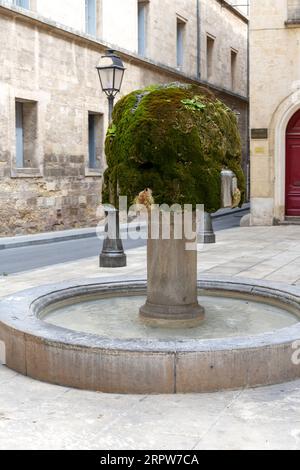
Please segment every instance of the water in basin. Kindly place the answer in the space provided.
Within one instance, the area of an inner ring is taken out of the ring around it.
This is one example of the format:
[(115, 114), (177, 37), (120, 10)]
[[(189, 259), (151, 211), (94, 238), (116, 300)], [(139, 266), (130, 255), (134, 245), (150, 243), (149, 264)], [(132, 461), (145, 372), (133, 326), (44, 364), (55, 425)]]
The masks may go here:
[(251, 300), (222, 297), (201, 296), (198, 301), (204, 306), (206, 313), (205, 321), (198, 327), (190, 329), (181, 329), (153, 328), (143, 325), (139, 318), (139, 308), (145, 303), (146, 297), (140, 296), (119, 296), (107, 298), (82, 298), (72, 302), (52, 306), (43, 317), (43, 320), (50, 324), (80, 332), (95, 334), (103, 337), (123, 339), (145, 338), (152, 339), (206, 339), (255, 335), (280, 329), (296, 324), (300, 320), (294, 315), (279, 307)]

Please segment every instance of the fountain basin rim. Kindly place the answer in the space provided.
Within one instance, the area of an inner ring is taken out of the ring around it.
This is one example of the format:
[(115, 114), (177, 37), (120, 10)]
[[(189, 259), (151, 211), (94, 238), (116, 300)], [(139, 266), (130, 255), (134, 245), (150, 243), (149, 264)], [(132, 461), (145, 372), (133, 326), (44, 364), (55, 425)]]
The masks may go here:
[(273, 332), (260, 334), (253, 336), (207, 339), (162, 340), (132, 339), (127, 340), (115, 338), (108, 338), (86, 333), (81, 333), (46, 323), (38, 317), (46, 307), (62, 300), (85, 295), (100, 293), (113, 295), (120, 294), (139, 295), (146, 292), (147, 281), (139, 277), (129, 279), (124, 277), (114, 278), (96, 278), (83, 281), (72, 281), (38, 287), (16, 293), (0, 300), (0, 341), (1, 339), (1, 327), (7, 328), (41, 342), (59, 347), (81, 349), (102, 350), (114, 352), (118, 351), (168, 354), (253, 349), (272, 347), (285, 344), (290, 345), (294, 342), (300, 340), (300, 287), (266, 281), (218, 276), (201, 275), (198, 285), (199, 289), (223, 295), (234, 295), (238, 297), (248, 296), (252, 300), (267, 303), (275, 303), (299, 317), (299, 323)]

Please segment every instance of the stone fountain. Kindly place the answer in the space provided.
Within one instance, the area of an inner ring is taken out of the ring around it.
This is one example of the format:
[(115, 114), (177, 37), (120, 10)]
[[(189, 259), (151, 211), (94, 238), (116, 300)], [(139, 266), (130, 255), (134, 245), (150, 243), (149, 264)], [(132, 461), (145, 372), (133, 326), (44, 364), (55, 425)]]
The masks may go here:
[[(148, 280), (111, 277), (41, 286), (10, 296), (0, 302), (0, 349), (3, 363), (19, 373), (55, 384), (110, 393), (191, 393), (243, 388), (278, 383), (299, 378), (300, 372), (297, 350), (300, 345), (300, 322), (299, 287), (260, 281), (203, 275), (197, 282), (197, 259), (195, 223), (179, 238), (174, 219), (184, 221), (184, 213), (159, 207), (156, 218), (150, 220), (147, 251)], [(235, 116), (226, 106), (202, 88), (173, 84), (163, 87), (153, 87), (133, 93), (121, 100), (115, 108), (113, 124), (109, 131), (106, 146), (108, 168), (105, 175), (104, 200), (117, 205), (117, 194), (127, 188), (128, 199), (133, 202), (143, 188), (152, 188), (154, 200), (143, 202), (152, 214), (154, 202), (170, 204), (191, 204), (192, 214), (198, 202), (204, 203), (206, 211), (211, 212), (223, 205), (236, 205), (243, 193), (244, 182), (240, 166), (240, 144)], [(163, 219), (168, 215), (170, 222), (169, 236), (165, 236)]]

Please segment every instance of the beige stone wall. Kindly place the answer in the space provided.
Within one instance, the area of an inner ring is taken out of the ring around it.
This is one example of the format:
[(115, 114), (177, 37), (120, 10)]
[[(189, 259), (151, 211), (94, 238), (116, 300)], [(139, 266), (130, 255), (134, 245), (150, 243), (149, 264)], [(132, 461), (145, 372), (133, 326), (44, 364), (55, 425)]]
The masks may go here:
[(184, 64), (181, 70), (195, 76), (197, 72), (197, 4), (196, 0), (150, 0), (148, 7), (148, 25), (147, 56), (151, 59), (171, 67), (177, 68), (176, 43), (177, 17), (185, 22), (184, 41)]
[(299, 24), (294, 27), (286, 26), (288, 18), (288, 6), (292, 3), (287, 0), (275, 0), (264, 2), (257, 0), (251, 0), (250, 43), (250, 91), (251, 113), (250, 122), (253, 129), (268, 128), (268, 139), (251, 139), (251, 179), (252, 225), (270, 225), (275, 222), (284, 220), (285, 216), (285, 134), (287, 123), (296, 110), (300, 108), (300, 29)]
[(73, 28), (84, 31), (85, 29), (85, 2), (82, 0), (36, 0), (34, 5), (32, 2), (31, 7), (35, 6), (34, 7), (36, 11), (47, 18), (51, 19), (59, 23), (65, 24)]
[[(237, 60), (236, 85), (233, 91), (244, 96), (247, 96), (247, 24), (231, 10), (226, 7), (227, 3), (237, 3), (217, 0), (199, 0), (200, 13), (201, 47), (200, 68), (201, 78), (207, 81), (206, 64), (206, 38), (208, 33), (215, 38), (215, 48), (213, 62), (214, 71), (212, 83), (221, 87), (231, 90), (231, 65), (230, 54), (232, 49), (238, 53)], [(184, 63), (181, 71), (193, 76), (197, 76), (197, 36), (198, 32), (197, 21), (197, 6), (198, 0), (145, 0), (147, 7), (147, 50), (146, 55), (149, 59), (171, 67), (176, 68), (176, 28), (177, 18), (186, 23), (184, 37)], [(97, 37), (109, 43), (137, 54), (138, 40), (137, 6), (139, 0), (96, 0), (98, 22)], [(31, 8), (45, 17), (82, 32), (85, 32), (85, 0), (31, 0)], [(242, 5), (248, 0), (240, 0)]]
[[(238, 52), (236, 86), (233, 91), (247, 97), (247, 23), (220, 2), (216, 0), (201, 0), (199, 4), (200, 8), (200, 32), (201, 36), (200, 45), (201, 50), (200, 61), (200, 71), (202, 80), (207, 80), (206, 67), (206, 40), (207, 34), (213, 35), (215, 39), (214, 64), (213, 63), (214, 73), (212, 83), (223, 88), (231, 90), (231, 64), (230, 60), (231, 48)], [(191, 75), (197, 76), (197, 34), (198, 30), (197, 23), (197, 0), (150, 0), (148, 6), (148, 31), (147, 56), (153, 60), (176, 68), (176, 30), (177, 18), (185, 21), (184, 54), (184, 62), (182, 71)]]
[(251, 0), (239, 0), (238, 2), (235, 0), (228, 0), (228, 4), (229, 3), (234, 6), (242, 13), (246, 16), (250, 15), (249, 14), (249, 12)]
[(201, 0), (201, 74), (203, 79), (207, 81), (207, 58), (206, 41), (207, 35), (212, 36), (215, 40), (213, 63), (213, 77), (211, 82), (226, 89), (231, 90), (231, 50), (237, 51), (237, 56), (235, 86), (232, 91), (247, 97), (247, 45), (248, 25), (221, 4), (221, 2), (208, 0)]
[(133, 52), (137, 53), (138, 47), (138, 25), (137, 18), (138, 4), (137, 0), (98, 0), (98, 6), (101, 2), (101, 10), (102, 16), (100, 20), (102, 30), (98, 31), (98, 36), (102, 38), (103, 40)]
[[(75, 32), (56, 27), (33, 15), (20, 15), (0, 7), (0, 43), (5, 46), (0, 49), (0, 236), (96, 225), (96, 209), (101, 200), (102, 172), (106, 164), (102, 145), (98, 154), (98, 170), (88, 169), (88, 112), (97, 113), (103, 116), (101, 139), (103, 144), (105, 130), (107, 126), (107, 101), (100, 89), (98, 77), (95, 68), (105, 48), (100, 42), (89, 40)], [(121, 96), (137, 88), (154, 83), (164, 83), (179, 80), (184, 82), (193, 80), (175, 70), (165, 69), (149, 62), (140, 60), (126, 52), (122, 57), (127, 68)], [(15, 99), (33, 103), (37, 111), (36, 129), (33, 136), (35, 147), (30, 164), (24, 169), (16, 168)], [(241, 129), (246, 146), (247, 101), (225, 92), (216, 92), (230, 106), (241, 111)]]

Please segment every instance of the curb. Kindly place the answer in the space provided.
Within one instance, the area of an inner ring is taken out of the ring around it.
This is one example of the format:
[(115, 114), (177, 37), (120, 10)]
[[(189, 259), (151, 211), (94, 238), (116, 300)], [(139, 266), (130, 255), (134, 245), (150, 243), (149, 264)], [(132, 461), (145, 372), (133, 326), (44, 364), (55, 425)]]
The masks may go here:
[(212, 214), (212, 218), (215, 219), (216, 219), (229, 215), (250, 211), (250, 204), (245, 204), (243, 207), (234, 209), (225, 210), (224, 209), (222, 213), (222, 210), (214, 214)]
[[(16, 237), (11, 237), (3, 238), (1, 243), (1, 237), (0, 240), (0, 251), (9, 249), (26, 247), (31, 246), (37, 246), (68, 241), (83, 239), (95, 238), (97, 235), (95, 226), (93, 228), (69, 230), (62, 232), (52, 232), (29, 236), (28, 235)], [(229, 215), (248, 211), (250, 207), (244, 207), (231, 210), (223, 210), (212, 215), (213, 220)], [(137, 226), (145, 226), (138, 224), (131, 224), (128, 229), (130, 231), (135, 230)], [(121, 226), (121, 232), (127, 231), (127, 227), (125, 224)], [(102, 227), (100, 232), (104, 232), (104, 227)]]

